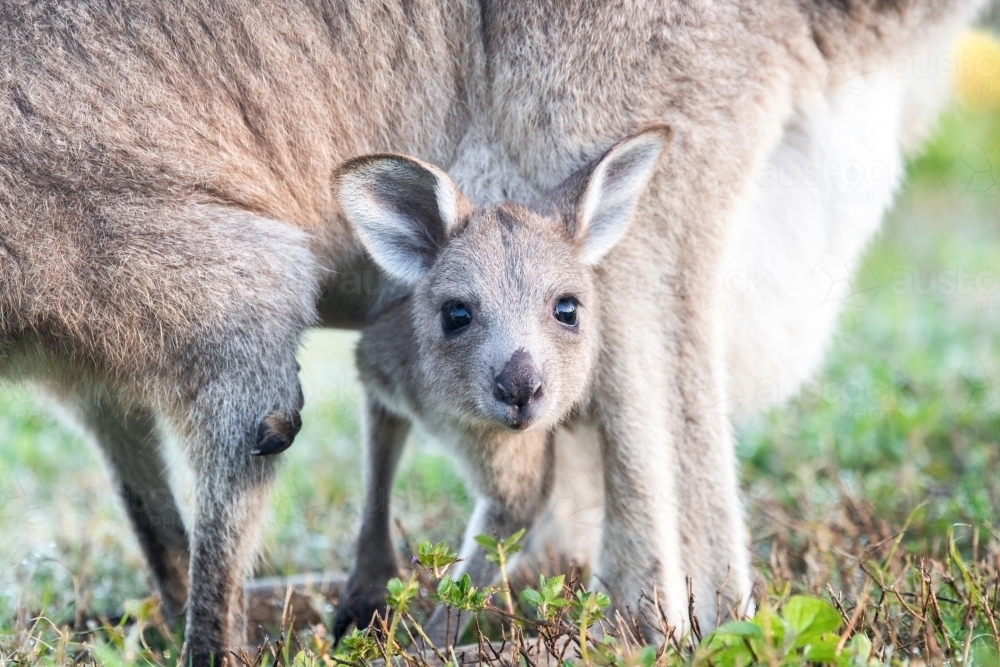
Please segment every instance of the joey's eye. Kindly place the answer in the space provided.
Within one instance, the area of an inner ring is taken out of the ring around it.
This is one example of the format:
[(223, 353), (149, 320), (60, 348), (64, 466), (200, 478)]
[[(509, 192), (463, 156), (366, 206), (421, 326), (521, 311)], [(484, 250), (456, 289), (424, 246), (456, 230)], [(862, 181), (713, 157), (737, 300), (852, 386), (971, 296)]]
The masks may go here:
[(464, 303), (458, 302), (448, 302), (442, 308), (442, 328), (447, 333), (455, 333), (465, 328), (471, 323), (472, 317), (471, 311)]
[(578, 310), (579, 302), (574, 297), (562, 297), (556, 302), (553, 313), (555, 319), (565, 325), (572, 327), (576, 326), (578, 322)]

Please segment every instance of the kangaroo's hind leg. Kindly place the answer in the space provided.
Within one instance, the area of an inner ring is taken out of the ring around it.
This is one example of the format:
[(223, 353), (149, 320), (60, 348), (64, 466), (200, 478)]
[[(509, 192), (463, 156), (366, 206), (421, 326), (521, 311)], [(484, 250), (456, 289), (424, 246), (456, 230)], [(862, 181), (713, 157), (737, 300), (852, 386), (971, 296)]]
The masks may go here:
[(180, 616), (187, 599), (189, 558), (188, 539), (184, 524), (168, 479), (168, 473), (161, 449), (162, 443), (154, 414), (148, 408), (125, 404), (116, 393), (98, 390), (77, 398), (74, 402), (82, 425), (91, 432), (103, 454), (149, 567), (153, 584), (160, 597), (162, 614), (168, 619)]
[(365, 435), (367, 454), (363, 520), (357, 546), (355, 564), (340, 600), (333, 628), (334, 637), (338, 641), (352, 624), (363, 630), (367, 627), (375, 613), (385, 610), (386, 583), (399, 572), (391, 539), (390, 526), (390, 502), (394, 476), (410, 427), (409, 421), (391, 413), (376, 399), (370, 395), (365, 398)]
[(307, 237), (291, 226), (241, 211), (209, 205), (161, 211), (156, 221), (140, 220), (145, 235), (136, 235), (115, 269), (133, 282), (154, 274), (157, 281), (146, 280), (143, 291), (127, 284), (107, 286), (127, 299), (142, 300), (133, 307), (144, 315), (135, 333), (145, 344), (134, 386), (157, 411), (164, 425), (175, 433), (194, 476), (194, 508), (190, 527), (190, 560), (185, 642), (182, 662), (186, 665), (236, 664), (231, 651), (240, 651), (246, 643), (243, 586), (254, 565), (262, 516), (280, 452), (290, 444), (298, 429), (302, 398), (295, 355), (302, 330), (314, 319), (317, 273)]
[(314, 318), (316, 279), (313, 259), (302, 235), (286, 225), (239, 213), (221, 212), (211, 225), (214, 249), (202, 238), (196, 251), (213, 252), (205, 261), (215, 273), (211, 281), (199, 281), (205, 303), (210, 309), (171, 362), (179, 382), (189, 384), (192, 370), (198, 379), (193, 390), (171, 406), (169, 419), (178, 430), (195, 477), (195, 508), (191, 534), (190, 590), (187, 613), (184, 662), (197, 665), (235, 663), (230, 652), (240, 650), (246, 642), (243, 586), (254, 565), (262, 516), (276, 468), (277, 454), (289, 445), (299, 429), (302, 397), (295, 354), (302, 329)]
[[(162, 459), (149, 453), (157, 449), (154, 422), (175, 437), (194, 476), (194, 504), (189, 536), (185, 646), (180, 662), (186, 666), (235, 664), (230, 651), (244, 648), (243, 584), (253, 565), (261, 517), (278, 452), (289, 446), (298, 429), (302, 397), (295, 355), (302, 330), (314, 320), (319, 272), (306, 235), (293, 226), (229, 206), (128, 198), (66, 217), (67, 228), (80, 231), (72, 244), (51, 221), (38, 222), (39, 238), (25, 248), (24, 265), (46, 266), (48, 246), (70, 245), (60, 271), (45, 273), (32, 314), (30, 349), (41, 357), (20, 372), (41, 377), (70, 401), (102, 444), (166, 597), (176, 610), (183, 601), (184, 530), (174, 504), (162, 502), (168, 495)], [(166, 533), (149, 524), (170, 524)]]

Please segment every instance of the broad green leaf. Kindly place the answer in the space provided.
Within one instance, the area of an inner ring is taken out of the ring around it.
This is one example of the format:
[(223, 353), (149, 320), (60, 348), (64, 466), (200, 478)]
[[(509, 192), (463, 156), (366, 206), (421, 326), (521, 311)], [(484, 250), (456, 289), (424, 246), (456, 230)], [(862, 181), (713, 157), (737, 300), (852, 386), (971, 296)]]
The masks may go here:
[(784, 642), (785, 632), (785, 624), (770, 607), (762, 606), (757, 612), (751, 622), (760, 627), (763, 633), (765, 642), (776, 647), (782, 646)]
[(638, 664), (642, 667), (653, 667), (656, 657), (656, 650), (651, 646), (647, 645), (640, 649), (635, 656)]
[(355, 629), (341, 640), (339, 651), (351, 662), (362, 664), (379, 656), (380, 652), (376, 641), (363, 631)]
[(487, 535), (479, 535), (474, 538), (477, 544), (478, 544), (485, 550), (491, 553), (495, 552), (497, 547), (497, 540)]
[(867, 665), (872, 647), (871, 641), (864, 634), (855, 634), (845, 648), (837, 658), (837, 663), (839, 667), (853, 667), (857, 666), (862, 667)]
[(839, 641), (839, 635), (833, 634), (828, 634), (806, 646), (802, 656), (809, 662), (825, 664), (835, 664), (837, 661), (836, 649)]
[(526, 530), (522, 528), (507, 538), (502, 543), (506, 554), (513, 554), (520, 550), (520, 547), (516, 545), (524, 535)]
[[(720, 636), (712, 634), (712, 646), (705, 651), (699, 650), (703, 659), (695, 659), (694, 664), (699, 665), (711, 665), (715, 667), (744, 667), (755, 663), (754, 654), (747, 648), (747, 642), (751, 640), (733, 635)], [(725, 643), (719, 644), (723, 639)]]
[(560, 596), (564, 587), (565, 576), (563, 575), (554, 576), (546, 580), (540, 574), (540, 588), (544, 595), (551, 598)]
[(386, 588), (390, 595), (394, 596), (398, 596), (404, 589), (404, 585), (402, 581), (398, 578), (394, 577), (387, 582)]
[(406, 583), (402, 582), (399, 578), (394, 578), (389, 581), (386, 586), (388, 593), (386, 597), (387, 606), (399, 613), (405, 612), (411, 601), (419, 593), (419, 585), (414, 573)]
[(450, 551), (444, 542), (433, 545), (427, 540), (419, 544), (416, 560), (420, 565), (429, 570), (435, 579), (439, 579), (443, 577), (452, 564), (460, 560), (457, 554)]
[(842, 626), (842, 618), (835, 608), (828, 602), (819, 598), (804, 596), (794, 596), (782, 608), (783, 616), (788, 628), (795, 636), (794, 647), (803, 647), (815, 641), (823, 634), (837, 631)]
[(723, 624), (713, 632), (718, 635), (733, 636), (753, 638), (764, 638), (763, 630), (757, 625), (751, 622), (745, 621), (734, 621)]
[(523, 601), (530, 606), (537, 607), (543, 602), (543, 596), (537, 591), (529, 588), (521, 591), (520, 596)]

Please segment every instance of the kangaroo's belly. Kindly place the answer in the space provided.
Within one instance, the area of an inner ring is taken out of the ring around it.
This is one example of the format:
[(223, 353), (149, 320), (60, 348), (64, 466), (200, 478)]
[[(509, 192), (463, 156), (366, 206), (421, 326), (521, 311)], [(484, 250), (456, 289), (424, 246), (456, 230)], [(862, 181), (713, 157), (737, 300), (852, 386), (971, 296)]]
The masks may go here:
[(904, 121), (905, 82), (882, 71), (874, 75), (852, 79), (849, 86), (823, 98), (815, 107), (801, 110), (788, 125), (782, 139), (755, 175), (739, 206), (733, 241), (718, 283), (718, 303), (725, 315), (727, 343), (728, 397), (736, 417), (788, 398), (817, 369), (841, 311), (846, 307), (864, 307), (872, 297), (871, 284), (858, 272), (861, 255), (891, 203), (904, 174), (900, 145)]

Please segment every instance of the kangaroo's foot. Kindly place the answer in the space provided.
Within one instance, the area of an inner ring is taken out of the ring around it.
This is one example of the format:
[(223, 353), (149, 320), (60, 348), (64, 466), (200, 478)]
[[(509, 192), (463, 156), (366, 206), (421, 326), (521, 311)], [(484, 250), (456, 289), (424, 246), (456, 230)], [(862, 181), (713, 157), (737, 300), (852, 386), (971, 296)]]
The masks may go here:
[(333, 625), (334, 641), (339, 642), (353, 624), (360, 630), (364, 630), (371, 624), (376, 614), (384, 617), (387, 611), (385, 599), (387, 581), (397, 574), (394, 567), (392, 572), (370, 573), (353, 572), (339, 601), (337, 612)]

